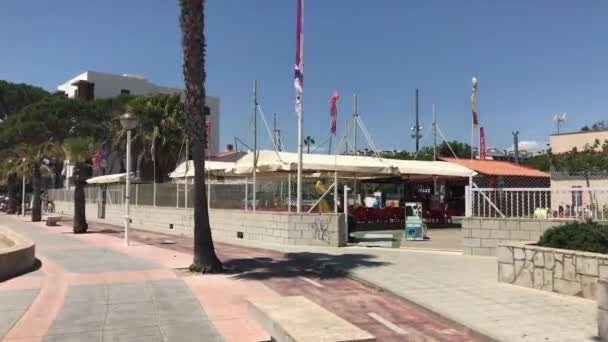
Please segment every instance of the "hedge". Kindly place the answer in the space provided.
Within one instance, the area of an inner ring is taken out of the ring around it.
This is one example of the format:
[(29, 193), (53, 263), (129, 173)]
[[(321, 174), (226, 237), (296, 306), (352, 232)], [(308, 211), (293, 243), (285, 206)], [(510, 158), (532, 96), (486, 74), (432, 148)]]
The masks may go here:
[(608, 226), (592, 222), (575, 222), (564, 225), (548, 229), (541, 237), (538, 243), (539, 246), (556, 248), (574, 250), (598, 253), (608, 254)]

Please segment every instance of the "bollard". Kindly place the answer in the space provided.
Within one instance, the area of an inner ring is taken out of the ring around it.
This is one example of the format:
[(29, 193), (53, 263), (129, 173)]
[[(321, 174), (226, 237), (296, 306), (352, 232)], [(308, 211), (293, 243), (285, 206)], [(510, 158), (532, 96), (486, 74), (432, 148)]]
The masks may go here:
[(601, 341), (608, 342), (608, 279), (604, 278), (599, 280), (598, 287), (597, 302), (598, 300), (598, 333)]

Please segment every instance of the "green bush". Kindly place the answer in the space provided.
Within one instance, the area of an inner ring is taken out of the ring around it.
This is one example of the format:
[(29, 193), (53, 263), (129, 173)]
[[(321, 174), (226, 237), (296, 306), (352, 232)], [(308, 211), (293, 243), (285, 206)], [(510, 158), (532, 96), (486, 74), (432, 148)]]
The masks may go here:
[(581, 223), (576, 222), (552, 228), (546, 231), (541, 237), (538, 243), (539, 246), (590, 252), (608, 254), (608, 226), (598, 224), (591, 222), (587, 222)]

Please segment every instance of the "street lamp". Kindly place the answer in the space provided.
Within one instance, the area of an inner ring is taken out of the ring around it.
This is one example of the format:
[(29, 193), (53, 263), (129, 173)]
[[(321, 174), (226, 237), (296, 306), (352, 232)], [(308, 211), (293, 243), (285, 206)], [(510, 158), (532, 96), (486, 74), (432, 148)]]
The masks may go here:
[(138, 125), (138, 120), (135, 114), (127, 112), (120, 116), (120, 122), (123, 129), (127, 131), (126, 156), (126, 177), (125, 184), (126, 188), (125, 195), (125, 233), (124, 240), (125, 246), (129, 246), (129, 239), (128, 234), (130, 223), (130, 205), (129, 201), (130, 197), (130, 186), (131, 160), (131, 131)]

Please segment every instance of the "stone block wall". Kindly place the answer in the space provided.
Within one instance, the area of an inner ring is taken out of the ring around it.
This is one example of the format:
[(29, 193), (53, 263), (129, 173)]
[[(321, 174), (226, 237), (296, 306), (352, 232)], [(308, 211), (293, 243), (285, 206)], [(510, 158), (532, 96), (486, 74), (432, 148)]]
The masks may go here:
[[(293, 213), (255, 212), (239, 210), (232, 210), (210, 209), (210, 222), (214, 239), (218, 241), (230, 242), (238, 239), (280, 244), (320, 246), (345, 246), (347, 242), (347, 236), (343, 214), (299, 214)], [(131, 206), (130, 213), (133, 228), (169, 234), (193, 236), (193, 209), (144, 206)], [(87, 220), (121, 226), (124, 224), (124, 207), (120, 205), (105, 205), (105, 218), (98, 218), (98, 204), (86, 204)], [(65, 215), (72, 215), (73, 209), (73, 203), (69, 202), (55, 201), (56, 212)]]
[(596, 299), (598, 291), (598, 278), (608, 279), (608, 255), (535, 246), (530, 242), (510, 242), (506, 243), (499, 243), (496, 250), (496, 254), (498, 261), (498, 281), (536, 289), (592, 299)]
[(492, 256), (496, 255), (496, 248), (499, 243), (511, 241), (538, 241), (543, 232), (548, 229), (572, 221), (560, 220), (521, 219), (503, 218), (505, 219), (494, 218), (488, 219), (482, 218), (462, 218), (463, 246), (463, 254), (467, 255), (486, 256)]

